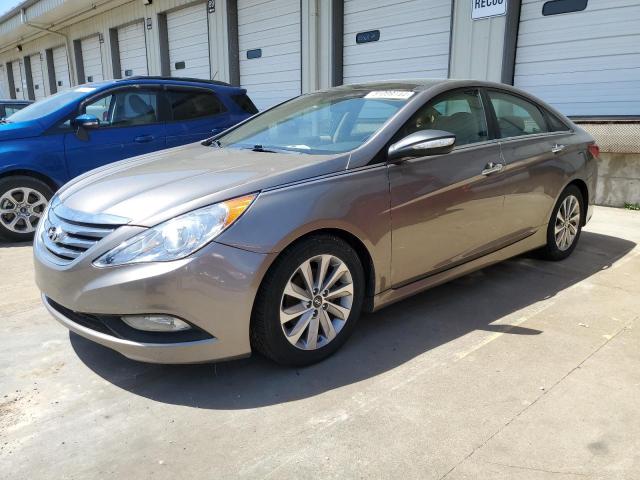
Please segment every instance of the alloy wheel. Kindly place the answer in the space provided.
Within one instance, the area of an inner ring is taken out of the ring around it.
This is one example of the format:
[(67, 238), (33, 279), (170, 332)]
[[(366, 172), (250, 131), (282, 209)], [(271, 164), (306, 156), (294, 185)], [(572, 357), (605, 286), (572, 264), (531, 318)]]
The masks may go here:
[(280, 309), (280, 320), (282, 329), (288, 341), (297, 348), (304, 350), (316, 350), (326, 345), (336, 337), (345, 325), (350, 315), (354, 296), (353, 278), (347, 264), (334, 255), (320, 255), (310, 258), (301, 264), (287, 282), (282, 297)]
[(26, 234), (34, 232), (39, 221), (46, 207), (48, 202), (44, 195), (38, 191), (34, 189), (26, 187), (19, 187), (6, 191), (0, 198), (0, 224), (13, 233)]
[(580, 214), (580, 204), (577, 198), (573, 195), (568, 195), (563, 201), (558, 210), (556, 217), (554, 233), (556, 245), (560, 251), (564, 251), (568, 250), (574, 242), (577, 236), (579, 231), (581, 215)]

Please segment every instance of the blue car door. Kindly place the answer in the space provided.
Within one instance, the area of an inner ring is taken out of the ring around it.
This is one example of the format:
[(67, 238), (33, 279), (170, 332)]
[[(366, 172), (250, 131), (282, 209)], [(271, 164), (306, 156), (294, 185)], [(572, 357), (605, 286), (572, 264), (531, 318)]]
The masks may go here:
[(207, 89), (194, 87), (171, 87), (167, 92), (172, 116), (172, 120), (166, 124), (167, 140), (167, 146), (171, 147), (199, 141), (218, 133), (233, 125), (232, 116), (224, 105), (213, 91)]
[(69, 174), (72, 178), (85, 172), (112, 162), (166, 148), (166, 135), (162, 112), (163, 98), (160, 90), (135, 88), (122, 88), (107, 92), (99, 97), (91, 99), (81, 106), (80, 112), (96, 116), (100, 122), (97, 128), (75, 130), (65, 134), (65, 152)]

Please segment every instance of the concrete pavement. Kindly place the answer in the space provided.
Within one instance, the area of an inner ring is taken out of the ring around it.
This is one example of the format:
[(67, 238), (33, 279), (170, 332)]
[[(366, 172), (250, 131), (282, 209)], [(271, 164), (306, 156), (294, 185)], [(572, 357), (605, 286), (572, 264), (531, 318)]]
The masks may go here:
[(259, 357), (217, 365), (159, 366), (135, 363), (66, 331), (46, 314), (33, 283), (30, 246), (1, 246), (0, 259), (0, 479), (71, 478), (246, 478), (561, 479), (640, 479), (640, 213), (599, 207), (570, 260), (552, 264), (525, 256), (485, 269), (362, 318), (355, 334), (336, 356), (318, 365), (298, 370), (279, 367)]

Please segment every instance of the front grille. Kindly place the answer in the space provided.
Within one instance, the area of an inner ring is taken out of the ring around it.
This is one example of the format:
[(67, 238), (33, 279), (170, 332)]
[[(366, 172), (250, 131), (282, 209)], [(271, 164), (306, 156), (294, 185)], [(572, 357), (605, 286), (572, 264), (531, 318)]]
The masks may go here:
[(63, 217), (64, 213), (55, 212), (53, 208), (50, 209), (43, 228), (41, 236), (42, 243), (48, 252), (56, 259), (57, 263), (64, 264), (70, 263), (92, 247), (98, 242), (121, 225), (105, 224), (94, 224)]

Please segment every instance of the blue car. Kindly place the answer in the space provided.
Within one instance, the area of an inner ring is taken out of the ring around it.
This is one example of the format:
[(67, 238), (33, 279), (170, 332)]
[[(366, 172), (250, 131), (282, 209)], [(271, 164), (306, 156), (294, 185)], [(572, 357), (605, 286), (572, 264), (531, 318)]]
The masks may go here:
[(26, 241), (30, 239), (48, 201), (57, 189), (71, 179), (89, 170), (126, 158), (202, 140), (223, 131), (257, 112), (256, 108), (243, 89), (222, 82), (194, 79), (154, 77), (131, 77), (127, 79), (82, 85), (41, 100), (15, 113), (0, 123), (0, 237), (12, 241)]

